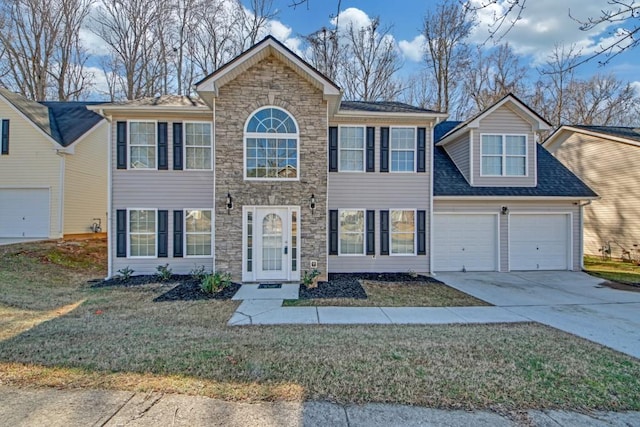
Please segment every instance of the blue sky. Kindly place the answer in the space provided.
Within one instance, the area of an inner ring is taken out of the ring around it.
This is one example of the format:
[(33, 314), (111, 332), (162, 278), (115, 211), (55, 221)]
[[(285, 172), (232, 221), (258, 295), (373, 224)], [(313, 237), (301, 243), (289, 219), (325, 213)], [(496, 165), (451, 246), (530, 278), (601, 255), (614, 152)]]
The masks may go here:
[[(544, 62), (556, 44), (575, 44), (585, 53), (590, 53), (611, 36), (610, 31), (615, 30), (616, 26), (600, 27), (589, 32), (579, 30), (579, 24), (569, 16), (584, 20), (589, 17), (599, 16), (601, 10), (609, 8), (606, 0), (528, 0), (522, 19), (504, 38), (532, 69)], [(369, 18), (379, 16), (383, 25), (392, 25), (391, 31), (405, 60), (401, 74), (406, 74), (419, 68), (420, 29), (426, 10), (435, 7), (436, 2), (427, 0), (398, 0), (394, 1), (358, 0), (341, 0), (341, 22), (363, 23)], [(290, 7), (291, 0), (274, 0), (274, 5), (279, 11), (277, 22), (271, 26), (273, 34), (294, 48), (298, 46), (300, 36), (314, 31), (324, 26), (330, 26), (330, 17), (337, 12), (337, 0), (312, 0), (295, 8)], [(587, 77), (594, 73), (614, 73), (618, 78), (634, 82), (640, 90), (640, 55), (636, 52), (624, 52), (605, 66), (599, 66), (596, 59), (576, 70), (579, 76)], [(479, 15), (479, 24), (471, 40), (478, 42), (485, 41), (487, 33), (487, 25), (491, 20), (493, 9), (486, 9)], [(499, 0), (493, 7), (499, 10), (506, 0)], [(529, 78), (537, 77), (534, 70)]]

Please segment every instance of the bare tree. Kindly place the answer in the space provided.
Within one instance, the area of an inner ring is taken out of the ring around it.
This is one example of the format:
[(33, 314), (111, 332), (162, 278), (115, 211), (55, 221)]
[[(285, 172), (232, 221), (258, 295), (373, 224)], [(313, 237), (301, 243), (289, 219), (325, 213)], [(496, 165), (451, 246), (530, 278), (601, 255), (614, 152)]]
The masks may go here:
[(83, 70), (88, 57), (79, 40), (79, 31), (88, 13), (91, 0), (16, 0), (4, 2), (0, 7), (0, 41), (3, 65), (6, 75), (5, 83), (32, 100), (45, 100), (52, 96), (60, 100), (78, 99), (85, 93), (90, 85), (90, 75)]
[(352, 23), (347, 28), (345, 36), (345, 54), (339, 80), (344, 90), (347, 99), (367, 101), (392, 100), (398, 97), (402, 89), (400, 84), (395, 78), (395, 74), (401, 67), (400, 57), (389, 28), (380, 28), (379, 18), (373, 18), (368, 26), (357, 28)]
[(311, 34), (304, 36), (304, 39), (309, 48), (309, 52), (306, 59), (317, 69), (330, 79), (334, 81), (338, 80), (338, 74), (342, 61), (343, 56), (339, 47), (339, 39), (337, 26), (333, 29), (324, 28)]
[(94, 19), (94, 30), (105, 42), (112, 52), (112, 59), (109, 64), (119, 68), (108, 70), (119, 77), (119, 89), (127, 99), (133, 99), (145, 96), (152, 96), (156, 94), (150, 91), (151, 87), (146, 80), (157, 77), (149, 75), (150, 67), (153, 60), (154, 46), (157, 42), (154, 36), (153, 25), (161, 22), (164, 17), (160, 16), (158, 7), (161, 0), (101, 0), (99, 12)]
[(431, 76), (424, 72), (418, 72), (408, 77), (405, 84), (405, 89), (401, 97), (402, 101), (411, 105), (417, 106), (421, 108), (431, 108), (436, 95), (436, 86)]
[(466, 7), (458, 3), (443, 1), (437, 5), (434, 11), (426, 14), (423, 23), (423, 34), (425, 38), (425, 50), (426, 70), (432, 77), (436, 85), (436, 97), (431, 108), (441, 111), (449, 111), (451, 102), (451, 96), (469, 65), (470, 53), (466, 40), (475, 24), (475, 15)]
[(250, 0), (248, 11), (244, 11), (240, 2), (239, 3), (244, 14), (245, 15), (241, 21), (243, 26), (241, 27), (242, 33), (242, 46), (240, 52), (254, 45), (265, 30), (269, 20), (271, 20), (277, 16), (277, 12), (273, 8), (273, 0)]

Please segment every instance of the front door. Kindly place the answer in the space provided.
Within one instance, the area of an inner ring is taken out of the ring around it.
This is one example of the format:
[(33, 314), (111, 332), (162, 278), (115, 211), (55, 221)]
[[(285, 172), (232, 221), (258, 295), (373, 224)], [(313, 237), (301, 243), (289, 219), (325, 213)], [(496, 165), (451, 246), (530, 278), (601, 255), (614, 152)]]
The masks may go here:
[(258, 208), (256, 218), (256, 278), (259, 280), (288, 280), (291, 256), (290, 239), (290, 230), (288, 218), (288, 209), (284, 208)]

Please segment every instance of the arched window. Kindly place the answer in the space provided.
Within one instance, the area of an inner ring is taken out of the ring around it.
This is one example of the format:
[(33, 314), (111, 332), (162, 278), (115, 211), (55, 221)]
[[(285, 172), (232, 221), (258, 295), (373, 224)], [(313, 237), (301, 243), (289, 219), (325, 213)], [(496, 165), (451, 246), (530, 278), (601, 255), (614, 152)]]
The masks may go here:
[(282, 179), (297, 180), (299, 176), (298, 166), (299, 162), (299, 134), (298, 127), (294, 119), (287, 111), (274, 107), (266, 107), (255, 112), (248, 120), (245, 130), (245, 179)]

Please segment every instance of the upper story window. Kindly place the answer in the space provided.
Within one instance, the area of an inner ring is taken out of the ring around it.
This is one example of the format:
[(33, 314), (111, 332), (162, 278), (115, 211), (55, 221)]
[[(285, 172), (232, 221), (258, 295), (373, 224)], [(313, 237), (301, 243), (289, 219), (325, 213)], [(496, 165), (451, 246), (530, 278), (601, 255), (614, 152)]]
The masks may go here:
[(269, 107), (258, 110), (250, 117), (245, 128), (245, 179), (296, 180), (300, 177), (298, 167), (299, 161), (299, 134), (298, 127), (293, 117), (284, 110), (274, 107)]
[(212, 140), (211, 123), (203, 122), (186, 122), (184, 125), (184, 144), (185, 156), (186, 162), (184, 167), (188, 170), (210, 170), (212, 167)]
[(415, 172), (416, 128), (405, 128), (395, 127), (390, 129), (391, 172)]
[(361, 126), (341, 126), (339, 129), (339, 171), (344, 172), (364, 172), (365, 162), (365, 128)]
[(527, 139), (526, 135), (495, 135), (483, 134), (481, 137), (481, 176), (526, 176), (526, 169), (527, 149), (526, 145)]
[(129, 123), (129, 142), (130, 158), (129, 169), (157, 169), (156, 154), (156, 123), (149, 121), (133, 121)]

